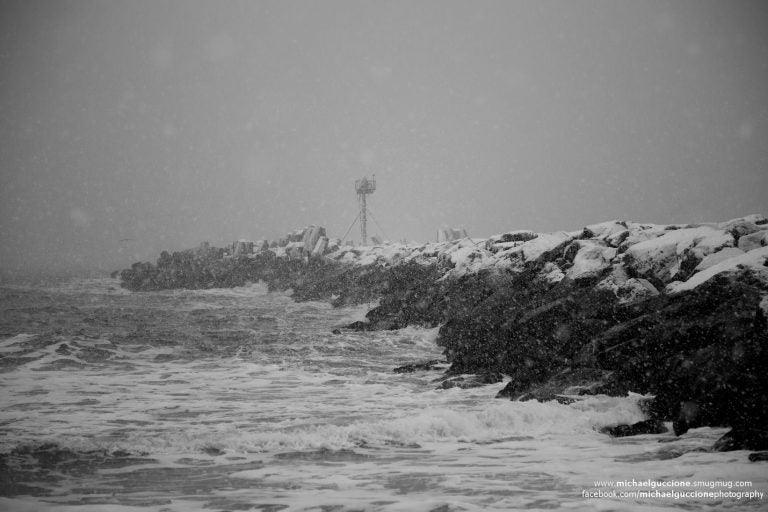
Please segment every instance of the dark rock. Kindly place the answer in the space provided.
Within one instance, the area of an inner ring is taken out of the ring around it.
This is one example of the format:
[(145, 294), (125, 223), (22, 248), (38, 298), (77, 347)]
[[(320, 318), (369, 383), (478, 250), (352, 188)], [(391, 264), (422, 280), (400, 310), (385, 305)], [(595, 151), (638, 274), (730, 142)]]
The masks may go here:
[(398, 367), (393, 370), (394, 373), (412, 373), (416, 371), (425, 371), (434, 370), (436, 365), (442, 363), (438, 360), (431, 360), (422, 362), (409, 364)]
[(746, 273), (715, 278), (690, 291), (671, 296), (661, 296), (617, 310), (617, 317), (631, 317), (599, 335), (594, 343), (595, 355), (601, 366), (615, 369), (615, 378), (636, 392), (656, 395), (653, 407), (660, 418), (675, 420), (675, 429), (678, 435), (695, 426), (731, 426), (739, 430), (747, 430), (768, 423), (768, 378), (763, 370), (768, 362), (768, 333), (759, 305), (765, 286)]
[(438, 281), (445, 269), (437, 265), (422, 265), (415, 263), (408, 263), (376, 270), (372, 283), (361, 283), (368, 288), (380, 287), (380, 301), (377, 307), (368, 312), (366, 317), (372, 329), (397, 329), (412, 325), (434, 327), (442, 321), (445, 307), (445, 297), (443, 284)]
[(501, 242), (525, 242), (534, 239), (538, 236), (536, 233), (530, 231), (526, 231), (517, 231), (505, 233), (501, 236)]
[(369, 328), (369, 323), (361, 321), (355, 321), (345, 326), (345, 328), (357, 331), (363, 331), (372, 330), (370, 329)]
[(751, 462), (762, 461), (768, 461), (768, 451), (761, 451), (763, 452), (758, 452), (752, 453), (749, 455), (749, 459)]
[(613, 427), (605, 427), (600, 430), (601, 433), (606, 433), (613, 437), (623, 437), (647, 434), (659, 434), (667, 432), (668, 430), (664, 424), (658, 420), (651, 419), (631, 424), (633, 425), (620, 425)]
[(726, 451), (743, 450), (768, 450), (768, 430), (762, 429), (733, 428), (716, 441), (712, 450), (722, 452)]
[(210, 456), (218, 456), (224, 454), (225, 452), (219, 448), (211, 446), (208, 446), (201, 449), (202, 452)]
[(339, 335), (343, 332), (339, 329), (334, 329), (330, 332), (335, 335)]
[(693, 401), (682, 402), (677, 418), (673, 421), (673, 429), (676, 436), (680, 436), (687, 432), (691, 428), (696, 428), (700, 426), (700, 409), (698, 403)]
[(468, 276), (448, 291), (446, 320), (439, 332), (438, 344), (444, 347), (452, 366), (451, 373), (477, 373), (488, 371), (504, 373), (512, 377), (507, 392), (510, 396), (527, 391), (530, 387), (543, 383), (559, 372), (574, 367), (577, 357), (581, 366), (593, 366), (592, 354), (583, 349), (601, 332), (615, 320), (613, 306), (617, 300), (612, 293), (581, 286), (571, 282), (549, 283), (537, 279), (534, 271), (514, 275), (482, 274)]
[[(678, 434), (696, 426), (732, 426), (741, 430), (768, 423), (768, 378), (763, 370), (768, 364), (768, 323), (758, 306), (766, 290), (765, 283), (745, 272), (716, 277), (694, 289), (674, 295), (662, 295), (620, 305), (613, 296), (600, 294), (595, 288), (565, 281), (555, 284), (542, 282), (526, 271), (513, 275), (479, 273), (446, 285), (446, 319), (438, 338), (452, 364), (450, 374), (496, 371), (510, 375), (510, 383), (497, 395), (517, 399), (557, 400), (568, 394), (599, 393), (625, 395), (627, 391), (657, 395), (648, 408), (651, 419), (673, 421)], [(606, 373), (604, 378), (584, 382), (560, 380), (573, 372), (589, 369)]]
[(563, 403), (567, 402), (571, 403), (575, 400), (566, 399), (563, 395), (584, 395), (607, 394), (613, 396), (625, 396), (628, 390), (619, 386), (611, 379), (613, 372), (596, 368), (588, 368), (568, 368), (548, 378), (546, 382), (521, 389), (518, 382), (511, 381), (495, 396), (499, 398), (504, 397), (519, 401), (536, 400), (542, 402), (553, 400)]

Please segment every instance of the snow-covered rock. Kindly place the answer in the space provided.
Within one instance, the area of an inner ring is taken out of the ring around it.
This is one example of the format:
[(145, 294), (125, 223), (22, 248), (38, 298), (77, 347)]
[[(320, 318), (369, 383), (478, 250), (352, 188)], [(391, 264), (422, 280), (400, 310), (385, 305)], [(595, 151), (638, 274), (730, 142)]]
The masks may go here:
[(699, 272), (728, 259), (734, 257), (744, 254), (744, 251), (734, 247), (726, 247), (719, 251), (708, 255), (704, 257), (694, 270), (694, 272)]
[(304, 252), (309, 253), (313, 251), (320, 237), (324, 237), (326, 234), (325, 228), (318, 226), (313, 225), (306, 228), (305, 229), (302, 237), (302, 241), (304, 245)]
[(285, 253), (289, 258), (298, 259), (302, 258), (305, 253), (305, 245), (303, 241), (297, 241), (293, 242), (289, 242), (285, 249)]
[(494, 253), (502, 251), (506, 251), (520, 247), (524, 242), (512, 241), (514, 242), (505, 242), (489, 243), (487, 240), (486, 245), (486, 249)]
[(326, 250), (326, 253), (329, 253), (337, 251), (341, 245), (341, 240), (338, 238), (329, 238), (328, 243)]
[(745, 252), (749, 252), (755, 249), (768, 245), (768, 230), (760, 230), (744, 236), (739, 239), (738, 248)]
[(450, 261), (454, 267), (450, 274), (456, 276), (474, 273), (480, 270), (494, 265), (495, 261), (493, 254), (480, 247), (473, 245), (469, 245), (456, 248), (448, 254)]
[(599, 289), (611, 290), (621, 303), (629, 303), (652, 296), (658, 295), (659, 291), (648, 280), (641, 278), (630, 278), (622, 264), (614, 264), (609, 275), (595, 286)]
[(325, 252), (328, 246), (328, 238), (322, 235), (317, 241), (313, 249), (311, 254), (313, 257), (317, 257), (322, 256)]
[(583, 231), (582, 238), (602, 240), (614, 247), (618, 247), (630, 234), (625, 222), (613, 220), (611, 221), (586, 226)]
[(725, 247), (733, 247), (734, 239), (730, 233), (710, 227), (703, 226), (694, 228), (669, 230), (660, 236), (637, 243), (627, 248), (625, 260), (625, 264), (641, 277), (656, 279), (665, 283), (683, 277), (692, 270), (704, 257)]
[[(656, 286), (687, 278), (740, 255), (744, 252), (768, 245), (768, 220), (760, 215), (750, 215), (720, 223), (664, 225), (635, 223), (615, 220), (589, 225), (578, 231), (541, 234), (528, 230), (514, 230), (482, 239), (465, 238), (420, 244), (414, 243), (384, 243), (371, 246), (342, 246), (338, 239), (326, 239), (320, 227), (312, 226), (288, 234), (284, 249), (273, 247), (276, 257), (304, 257), (308, 254), (319, 255), (320, 250), (328, 260), (359, 265), (392, 265), (401, 262), (413, 262), (425, 265), (438, 263), (450, 268), (449, 274), (453, 276), (475, 273), (484, 269), (522, 271), (531, 263), (545, 269), (540, 275), (544, 280), (557, 281), (565, 277), (576, 280), (609, 274), (600, 284), (628, 301), (658, 293), (652, 281)], [(306, 245), (317, 237), (310, 251)]]
[(488, 239), (494, 243), (501, 242), (499, 243), (514, 242), (526, 242), (533, 239), (537, 238), (538, 234), (532, 231), (528, 230), (514, 230), (498, 235), (494, 235)]
[(565, 274), (558, 266), (551, 262), (547, 262), (539, 273), (539, 277), (544, 280), (549, 282), (554, 283), (561, 281), (566, 277)]
[(624, 239), (619, 246), (619, 252), (623, 252), (628, 248), (634, 245), (642, 242), (660, 237), (668, 232), (666, 225), (646, 224), (628, 222), (627, 225), (628, 234), (624, 238)]
[(528, 241), (535, 239), (538, 235), (538, 234), (528, 230), (517, 230), (501, 234), (491, 236), (486, 240), (485, 245), (486, 250), (496, 253), (502, 251), (507, 251), (510, 249), (516, 248)]
[(519, 247), (523, 257), (526, 262), (539, 262), (552, 260), (560, 256), (563, 250), (574, 238), (571, 234), (564, 232), (558, 232), (550, 234), (541, 234), (536, 238), (526, 242)]
[(564, 252), (566, 260), (572, 261), (572, 266), (565, 271), (568, 278), (576, 280), (598, 276), (607, 269), (611, 267), (612, 261), (615, 257), (617, 252), (617, 248), (609, 247), (597, 240), (577, 240), (570, 243)]
[(729, 272), (736, 272), (742, 270), (748, 269), (752, 271), (761, 279), (768, 283), (768, 247), (762, 247), (720, 262), (694, 275), (684, 282), (677, 281), (669, 284), (666, 288), (667, 293), (677, 293), (683, 291), (692, 289), (707, 281), (718, 274)]
[(718, 228), (731, 232), (734, 236), (739, 237), (753, 233), (760, 230), (768, 228), (768, 220), (765, 216), (758, 214), (752, 214), (747, 216), (730, 220), (725, 222), (719, 223)]

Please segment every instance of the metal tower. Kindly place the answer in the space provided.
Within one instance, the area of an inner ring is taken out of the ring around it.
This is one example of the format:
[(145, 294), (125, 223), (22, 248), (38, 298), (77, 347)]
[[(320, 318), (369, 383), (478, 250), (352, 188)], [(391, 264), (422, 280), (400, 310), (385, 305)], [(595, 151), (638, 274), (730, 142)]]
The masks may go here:
[(370, 180), (365, 177), (360, 180), (355, 180), (355, 188), (358, 196), (359, 210), (359, 214), (361, 230), (362, 245), (367, 245), (367, 195), (373, 193), (376, 188), (375, 173)]

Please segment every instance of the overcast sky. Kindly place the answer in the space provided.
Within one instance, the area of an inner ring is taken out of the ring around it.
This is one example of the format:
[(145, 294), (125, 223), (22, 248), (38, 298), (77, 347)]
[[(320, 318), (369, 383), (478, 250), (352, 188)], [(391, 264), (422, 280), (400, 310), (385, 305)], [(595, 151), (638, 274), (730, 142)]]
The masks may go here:
[(442, 1), (68, 1), (0, 1), (0, 266), (7, 271), (70, 268), (114, 270), (137, 260), (154, 260), (162, 249), (179, 250), (207, 241), (219, 246), (239, 238), (274, 238), (307, 224), (323, 224), (332, 236), (342, 236), (358, 212), (353, 180), (375, 173), (379, 187), (368, 202), (377, 222), (368, 229), (392, 239), (429, 241), (440, 227), (465, 227), (471, 236), (482, 237), (512, 229), (569, 230), (611, 218), (660, 223), (724, 220), (768, 209), (768, 1)]

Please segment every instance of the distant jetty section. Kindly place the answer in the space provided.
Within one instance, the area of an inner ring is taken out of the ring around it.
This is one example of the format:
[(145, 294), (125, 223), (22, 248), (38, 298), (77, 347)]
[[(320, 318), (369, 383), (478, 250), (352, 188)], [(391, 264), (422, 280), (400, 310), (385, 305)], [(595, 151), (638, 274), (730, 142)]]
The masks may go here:
[[(271, 290), (293, 290), (294, 300), (328, 300), (339, 306), (379, 300), (365, 320), (346, 327), (359, 330), (398, 329), (409, 325), (440, 326), (438, 340), (450, 364), (442, 387), (464, 387), (507, 381), (499, 397), (573, 402), (591, 394), (625, 395), (629, 392), (654, 395), (647, 408), (648, 422), (606, 430), (611, 436), (660, 432), (669, 420), (678, 436), (698, 426), (732, 426), (714, 448), (768, 450), (768, 219), (760, 214), (723, 222), (661, 225), (610, 220), (578, 230), (550, 233), (516, 230), (483, 239), (459, 238), (461, 231), (444, 230), (436, 243), (348, 246), (326, 236), (325, 229), (313, 225), (274, 242), (241, 240), (226, 248), (201, 247), (174, 253), (163, 252), (155, 264), (138, 263), (120, 273), (123, 286), (132, 290), (227, 287), (263, 280)], [(434, 362), (411, 365), (415, 368), (431, 368)]]

